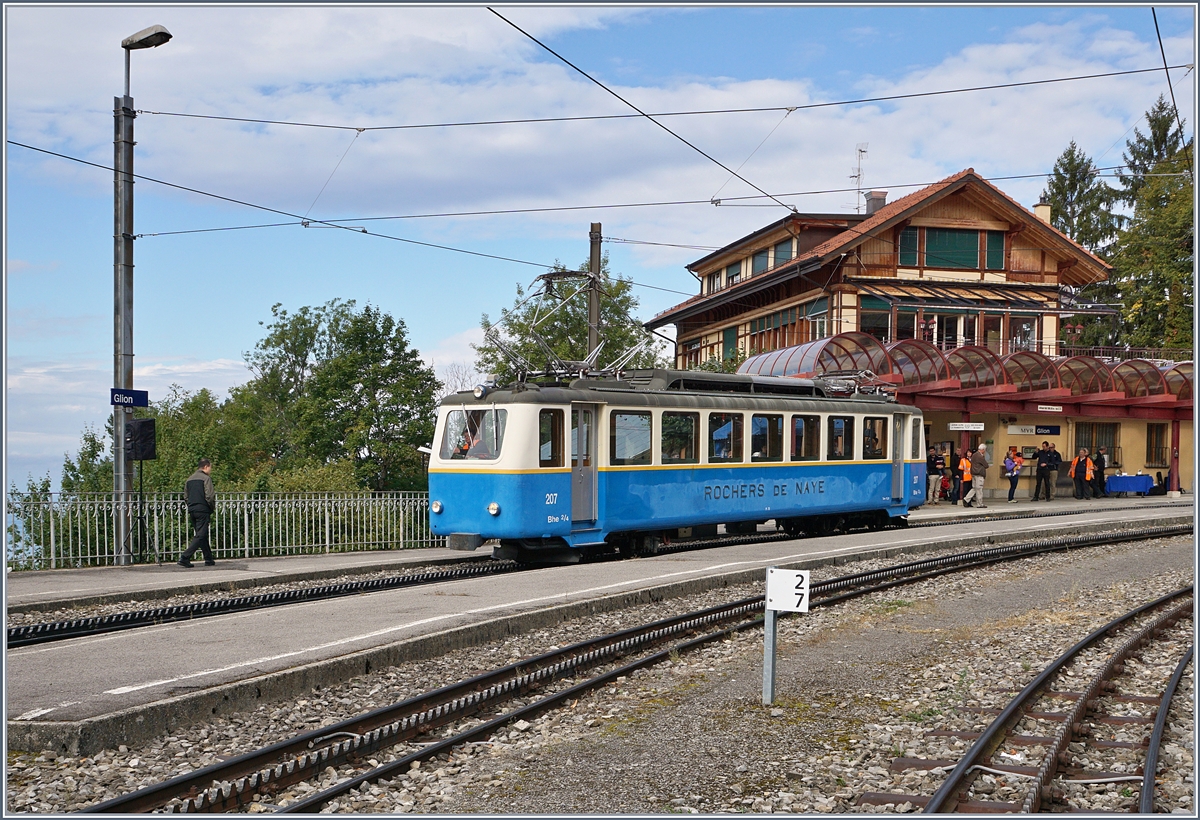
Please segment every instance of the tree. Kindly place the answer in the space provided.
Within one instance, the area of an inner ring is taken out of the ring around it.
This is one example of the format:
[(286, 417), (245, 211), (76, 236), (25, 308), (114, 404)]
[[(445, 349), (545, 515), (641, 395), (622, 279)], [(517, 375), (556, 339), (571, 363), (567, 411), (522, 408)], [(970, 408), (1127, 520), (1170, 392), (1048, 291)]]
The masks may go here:
[(111, 449), (112, 417), (109, 415), (105, 434), (101, 435), (91, 426), (84, 429), (76, 458), (72, 460), (69, 455), (64, 456), (60, 486), (63, 493), (67, 495), (76, 495), (82, 493), (113, 492), (113, 467)]
[(1127, 141), (1127, 152), (1123, 153), (1123, 161), (1129, 173), (1117, 175), (1123, 190), (1117, 195), (1128, 205), (1134, 205), (1142, 187), (1147, 181), (1146, 174), (1157, 165), (1178, 152), (1183, 145), (1183, 134), (1180, 121), (1176, 119), (1174, 108), (1166, 102), (1165, 95), (1160, 95), (1157, 101), (1145, 114), (1149, 132), (1145, 134), (1135, 127), (1133, 138)]
[(432, 369), (421, 360), (418, 351), (409, 346), (405, 323), (369, 305), (360, 312), (352, 312), (334, 328), (330, 357), (313, 367), (299, 403), (300, 423), (296, 442), (311, 465), (346, 459), (351, 460), (357, 480), (374, 490), (419, 490), (427, 486), (422, 459), (416, 447), (432, 443), (440, 383)]
[(1113, 239), (1118, 228), (1118, 221), (1111, 209), (1116, 196), (1115, 192), (1097, 177), (1097, 169), (1091, 159), (1072, 141), (1055, 162), (1043, 199), (1051, 205), (1053, 226), (1091, 251), (1098, 252)]
[[(518, 284), (516, 299), (512, 308), (501, 309), (500, 321), (493, 324), (485, 313), (480, 325), (486, 333), (495, 332), (505, 346), (514, 351), (538, 369), (552, 369), (550, 358), (536, 340), (540, 338), (561, 360), (582, 361), (587, 358), (588, 310), (586, 289), (575, 294), (586, 280), (580, 280), (557, 281), (550, 292), (527, 300), (525, 289)], [(599, 362), (601, 366), (614, 362), (626, 351), (647, 340), (649, 336), (634, 315), (640, 302), (633, 294), (631, 280), (610, 276), (608, 255), (604, 254), (601, 261), (600, 336), (603, 345)], [(481, 344), (472, 346), (477, 355), (476, 370), (496, 374), (499, 383), (507, 383), (517, 379), (519, 368), (505, 356), (499, 345), (489, 338)], [(624, 366), (630, 368), (663, 366), (662, 346), (652, 341)], [(577, 270), (587, 273), (590, 263), (585, 261)], [(560, 298), (571, 298), (555, 310)], [(555, 271), (565, 272), (566, 268), (556, 263)]]
[(1133, 346), (1146, 347), (1191, 348), (1193, 343), (1192, 307), (1194, 303), (1193, 263), (1194, 245), (1193, 181), (1189, 174), (1192, 146), (1190, 141), (1170, 156), (1152, 166), (1153, 176), (1146, 176), (1138, 189), (1131, 222), (1117, 242), (1114, 257), (1115, 279), (1123, 300), (1127, 342)]

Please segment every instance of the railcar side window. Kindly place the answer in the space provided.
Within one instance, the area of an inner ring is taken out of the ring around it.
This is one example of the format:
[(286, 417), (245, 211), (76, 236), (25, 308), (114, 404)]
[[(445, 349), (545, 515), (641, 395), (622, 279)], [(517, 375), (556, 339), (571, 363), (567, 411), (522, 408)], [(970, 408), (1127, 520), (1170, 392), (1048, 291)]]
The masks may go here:
[(911, 416), (911, 437), (910, 458), (914, 460), (920, 460), (925, 449), (922, 440), (923, 434), (923, 427), (921, 423), (922, 419), (916, 416)]
[(781, 462), (783, 458), (783, 415), (752, 415), (751, 426), (751, 460), (755, 462)]
[(507, 410), (492, 408), (475, 410), (454, 410), (448, 414), (440, 452), (442, 459), (470, 459), (493, 460), (499, 457), (505, 432)]
[(848, 460), (853, 458), (853, 437), (854, 419), (845, 417), (831, 417), (829, 419), (829, 430), (827, 459), (832, 460)]
[(562, 410), (550, 409), (540, 410), (539, 417), (539, 467), (560, 467), (564, 466), (563, 428), (564, 424), (564, 414)]
[(661, 456), (663, 464), (698, 463), (699, 413), (663, 412), (662, 417), (661, 442)]
[(626, 412), (611, 412), (610, 419), (610, 464), (615, 465), (651, 464), (651, 437), (652, 418), (649, 412)]
[(709, 446), (708, 459), (710, 463), (728, 463), (741, 462), (743, 458), (743, 418), (741, 414), (727, 413), (710, 413), (708, 421), (709, 428)]
[(792, 420), (792, 438), (791, 461), (815, 461), (819, 459), (820, 424), (820, 416), (807, 416), (793, 415)]
[(868, 417), (864, 419), (863, 432), (863, 459), (887, 459), (888, 448), (887, 443), (889, 423), (889, 419), (876, 417)]

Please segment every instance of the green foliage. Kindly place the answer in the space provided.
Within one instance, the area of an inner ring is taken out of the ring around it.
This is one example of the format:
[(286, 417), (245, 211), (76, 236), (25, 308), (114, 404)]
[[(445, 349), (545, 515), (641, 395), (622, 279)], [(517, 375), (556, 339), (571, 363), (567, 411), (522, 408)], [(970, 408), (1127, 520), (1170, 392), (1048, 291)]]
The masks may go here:
[(1193, 262), (1194, 258), (1194, 186), (1191, 176), (1183, 172), (1190, 166), (1191, 141), (1152, 168), (1155, 175), (1145, 178), (1138, 191), (1130, 224), (1118, 240), (1113, 257), (1115, 281), (1124, 298), (1125, 340), (1132, 346), (1147, 347), (1191, 348), (1193, 344), (1192, 306), (1194, 302)]
[[(303, 307), (291, 314), (276, 303), (265, 336), (245, 358), (256, 378), (231, 390), (224, 402), (206, 388), (193, 393), (173, 384), (167, 396), (136, 415), (156, 418), (157, 460), (142, 462), (141, 484), (147, 492), (180, 492), (202, 456), (213, 461), (213, 480), (220, 491), (273, 492), (326, 492), (364, 490), (424, 489), (426, 479), (423, 460), (415, 447), (431, 442), (440, 382), (409, 345), (404, 323), (371, 306), (356, 310), (355, 303), (335, 300), (317, 308)], [(103, 436), (91, 427), (84, 430), (77, 457), (63, 459), (62, 486), (65, 493), (112, 491), (111, 418)]]
[(323, 463), (351, 458), (358, 481), (374, 490), (409, 490), (425, 488), (424, 464), (415, 447), (432, 442), (440, 384), (431, 368), (421, 360), (417, 351), (408, 345), (405, 323), (369, 306), (349, 316), (337, 330), (333, 355), (313, 369), (299, 404), (302, 423), (296, 439), (307, 455)]
[(1122, 186), (1119, 196), (1129, 206), (1135, 205), (1142, 187), (1147, 181), (1146, 174), (1162, 162), (1177, 153), (1183, 146), (1183, 134), (1173, 108), (1167, 102), (1162, 94), (1146, 114), (1148, 133), (1144, 134), (1135, 127), (1133, 139), (1127, 141), (1127, 152), (1123, 153), (1123, 162), (1130, 173), (1117, 175)]
[(1043, 197), (1052, 207), (1052, 225), (1083, 246), (1095, 252), (1112, 240), (1119, 224), (1111, 209), (1117, 194), (1098, 177), (1096, 167), (1090, 158), (1072, 141), (1056, 161)]
[(65, 456), (62, 470), (61, 489), (64, 494), (71, 494), (101, 492), (111, 492), (113, 488), (113, 468), (111, 452), (112, 426), (112, 417), (109, 415), (104, 436), (100, 434), (90, 425), (82, 432), (80, 448), (75, 459)]
[[(555, 297), (534, 298), (525, 303), (526, 290), (518, 284), (514, 307), (502, 309), (499, 321), (493, 324), (487, 314), (482, 315), (481, 326), (485, 332), (495, 329), (503, 343), (538, 369), (550, 369), (549, 358), (535, 339), (540, 337), (560, 359), (580, 362), (587, 358), (588, 310), (586, 290), (580, 292), (545, 319), (560, 299), (569, 296), (584, 284), (584, 279), (555, 282)], [(598, 364), (606, 366), (646, 338), (647, 334), (634, 316), (640, 302), (633, 294), (631, 280), (610, 276), (608, 254), (603, 254), (601, 265), (600, 336), (603, 344)], [(477, 357), (475, 368), (480, 372), (496, 374), (499, 383), (509, 383), (518, 377), (518, 369), (490, 339), (473, 346)], [(627, 364), (626, 368), (657, 367), (665, 366), (661, 345), (653, 344), (644, 349)], [(583, 272), (590, 270), (586, 260), (577, 270)], [(557, 271), (566, 271), (565, 267), (556, 264)]]

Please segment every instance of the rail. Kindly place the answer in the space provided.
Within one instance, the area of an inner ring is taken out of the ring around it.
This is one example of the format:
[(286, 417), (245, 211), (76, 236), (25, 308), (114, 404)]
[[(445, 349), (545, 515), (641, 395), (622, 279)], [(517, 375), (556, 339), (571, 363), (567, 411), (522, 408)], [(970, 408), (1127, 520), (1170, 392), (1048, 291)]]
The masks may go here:
[[(372, 550), (437, 547), (445, 540), (430, 533), (427, 492), (389, 492), (385, 493), (219, 493), (210, 528), (210, 540), (216, 559), (227, 559)], [(148, 493), (118, 501), (112, 494), (8, 493), (6, 500), (6, 557), (13, 571), (115, 565), (121, 552), (134, 563), (177, 560), (192, 536), (185, 498), (178, 493)], [(128, 540), (117, 550), (116, 527), (119, 517), (128, 517)]]

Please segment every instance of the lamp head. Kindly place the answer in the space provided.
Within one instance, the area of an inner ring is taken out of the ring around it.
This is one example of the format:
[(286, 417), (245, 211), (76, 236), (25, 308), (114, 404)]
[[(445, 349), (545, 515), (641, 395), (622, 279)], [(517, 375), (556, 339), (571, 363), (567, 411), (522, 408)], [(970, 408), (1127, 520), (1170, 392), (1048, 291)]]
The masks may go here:
[(157, 47), (169, 41), (172, 37), (171, 33), (164, 27), (160, 25), (154, 25), (123, 39), (121, 43), (122, 48), (129, 50)]

